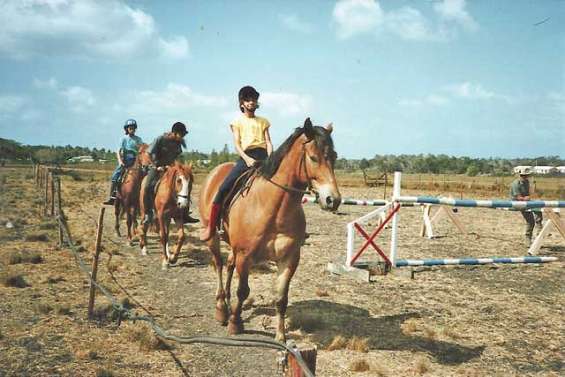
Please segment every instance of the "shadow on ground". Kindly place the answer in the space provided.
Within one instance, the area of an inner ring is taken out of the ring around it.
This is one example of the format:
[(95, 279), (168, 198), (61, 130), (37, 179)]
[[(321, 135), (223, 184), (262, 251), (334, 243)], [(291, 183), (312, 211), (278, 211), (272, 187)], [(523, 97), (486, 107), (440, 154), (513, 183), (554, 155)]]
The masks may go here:
[[(313, 341), (319, 344), (322, 348), (326, 348), (337, 335), (370, 339), (368, 345), (371, 350), (387, 350), (425, 352), (429, 354), (442, 364), (454, 365), (464, 363), (480, 356), (484, 350), (484, 346), (470, 347), (448, 342), (429, 339), (419, 336), (407, 335), (402, 332), (401, 325), (406, 320), (419, 317), (419, 313), (410, 313), (392, 316), (372, 317), (367, 310), (353, 306), (320, 300), (310, 300), (294, 303), (288, 308), (287, 316), (291, 329), (295, 327), (297, 323), (302, 324), (302, 329), (310, 333)], [(265, 308), (258, 308), (261, 312)]]

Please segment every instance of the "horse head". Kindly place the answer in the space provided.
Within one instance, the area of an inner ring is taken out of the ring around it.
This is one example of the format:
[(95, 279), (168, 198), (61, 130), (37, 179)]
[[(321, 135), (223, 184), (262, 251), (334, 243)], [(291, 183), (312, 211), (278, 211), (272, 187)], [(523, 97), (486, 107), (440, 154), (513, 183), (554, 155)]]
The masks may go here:
[(191, 192), (194, 178), (193, 177), (192, 167), (192, 163), (186, 164), (182, 164), (177, 161), (173, 167), (174, 173), (174, 190), (176, 193), (176, 203), (179, 208), (185, 208), (189, 205)]
[(305, 178), (307, 182), (317, 194), (320, 206), (323, 210), (336, 211), (341, 202), (341, 197), (335, 177), (334, 168), (337, 157), (331, 135), (333, 128), (332, 122), (324, 127), (314, 126), (308, 117), (304, 123), (303, 130), (305, 139), (303, 143), (304, 152), (303, 157), (304, 170)]

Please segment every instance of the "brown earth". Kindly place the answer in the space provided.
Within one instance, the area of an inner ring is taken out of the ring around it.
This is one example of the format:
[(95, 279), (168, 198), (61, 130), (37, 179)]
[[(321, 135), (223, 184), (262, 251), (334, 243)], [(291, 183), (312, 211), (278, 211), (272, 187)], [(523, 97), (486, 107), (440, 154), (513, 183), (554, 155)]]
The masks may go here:
[[(540, 254), (559, 257), (559, 262), (542, 265), (502, 265), (436, 268), (415, 274), (415, 279), (399, 274), (373, 277), (373, 283), (361, 282), (327, 273), (327, 262), (345, 260), (345, 224), (375, 208), (342, 205), (337, 214), (325, 213), (309, 203), (305, 208), (310, 236), (302, 250), (301, 264), (291, 285), (288, 318), (290, 339), (318, 345), (317, 376), (563, 376), (565, 299), (563, 269), (565, 242), (556, 231), (545, 242)], [(89, 279), (78, 267), (69, 249), (58, 250), (56, 224), (41, 214), (42, 196), (34, 186), (31, 171), (2, 169), (0, 175), (0, 376), (280, 376), (277, 351), (207, 345), (184, 345), (172, 342), (160, 343), (144, 323), (124, 321), (119, 328), (112, 319), (108, 299), (98, 294), (95, 321), (86, 320)], [(150, 313), (165, 330), (176, 335), (226, 335), (226, 330), (213, 319), (215, 278), (209, 254), (197, 239), (198, 226), (187, 228), (189, 236), (177, 265), (164, 272), (160, 268), (156, 234), (150, 237), (149, 255), (141, 258), (137, 245), (130, 247), (113, 233), (113, 212), (106, 212), (99, 280), (121, 301), (140, 314)], [(440, 237), (432, 240), (419, 237), (421, 210), (414, 207), (401, 209), (399, 251), (401, 258), (487, 256), (523, 256), (526, 250), (522, 241), (523, 221), (519, 213), (486, 209), (459, 209), (458, 215), (472, 234), (463, 236), (444, 218), (434, 228)], [(90, 265), (97, 215), (106, 191), (105, 177), (84, 176), (82, 182), (63, 177), (63, 202), (73, 237), (84, 248), (80, 255)], [(264, 265), (256, 268), (250, 278), (251, 294), (243, 312), (247, 335), (274, 337), (274, 266)], [(342, 187), (343, 197), (376, 199), (383, 195), (374, 188)], [(376, 242), (386, 248), (389, 236), (387, 230)], [(192, 197), (196, 202), (199, 188), (196, 184)], [(374, 251), (367, 250), (367, 258), (374, 259)]]

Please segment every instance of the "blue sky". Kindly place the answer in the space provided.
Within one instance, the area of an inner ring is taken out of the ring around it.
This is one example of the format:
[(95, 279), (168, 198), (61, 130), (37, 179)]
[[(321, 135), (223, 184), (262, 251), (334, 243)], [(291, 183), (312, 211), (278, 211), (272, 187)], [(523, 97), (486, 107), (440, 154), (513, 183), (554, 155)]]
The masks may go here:
[(272, 122), (271, 134), (276, 147), (308, 116), (317, 124), (335, 123), (334, 140), (340, 158), (370, 158), (377, 154), (442, 154), (476, 157), (529, 157), (553, 155), (565, 156), (565, 0), (468, 1), (462, 0), (380, 1), (366, 0), (326, 1), (188, 1), (0, 0), (0, 136), (26, 144), (69, 145), (116, 148), (125, 119), (135, 118), (139, 123), (138, 135), (149, 142), (179, 120), (189, 125), (188, 148), (208, 152), (232, 144), (228, 124), (238, 113), (236, 94), (241, 86), (251, 84), (261, 93), (259, 114)]

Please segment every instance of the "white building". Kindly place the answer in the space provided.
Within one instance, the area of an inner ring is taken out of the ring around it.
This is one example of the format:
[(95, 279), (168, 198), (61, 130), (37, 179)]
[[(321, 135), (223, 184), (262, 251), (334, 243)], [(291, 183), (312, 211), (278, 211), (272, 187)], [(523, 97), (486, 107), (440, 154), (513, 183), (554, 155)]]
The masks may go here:
[(558, 166), (555, 168), (559, 174), (565, 174), (565, 166)]
[(532, 167), (534, 175), (535, 174), (549, 174), (556, 173), (556, 168), (551, 166), (535, 166), (533, 167)]
[(92, 156), (74, 156), (76, 157), (72, 157), (67, 160), (69, 163), (86, 162), (94, 162), (94, 158), (93, 160)]

